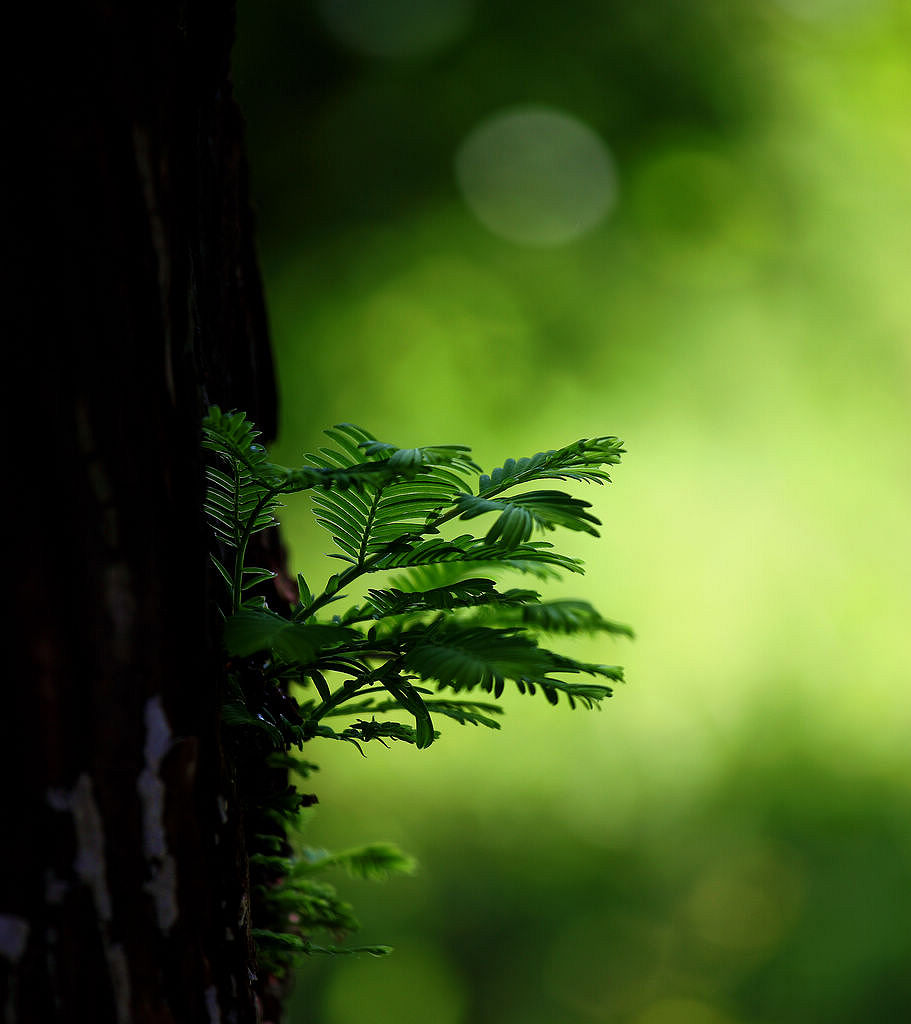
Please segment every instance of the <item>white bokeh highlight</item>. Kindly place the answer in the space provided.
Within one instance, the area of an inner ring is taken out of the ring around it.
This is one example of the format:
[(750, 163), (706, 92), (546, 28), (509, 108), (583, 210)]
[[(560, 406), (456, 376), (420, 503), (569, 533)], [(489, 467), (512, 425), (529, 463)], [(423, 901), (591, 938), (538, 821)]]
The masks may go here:
[(575, 117), (549, 107), (525, 106), (506, 109), (489, 117), (472, 130), (460, 146), (455, 157), (455, 176), (466, 204), (479, 221), (493, 233), (514, 243), (535, 246), (557, 246), (576, 240), (594, 229), (612, 209), (617, 199), (617, 177), (608, 146), (591, 128)]

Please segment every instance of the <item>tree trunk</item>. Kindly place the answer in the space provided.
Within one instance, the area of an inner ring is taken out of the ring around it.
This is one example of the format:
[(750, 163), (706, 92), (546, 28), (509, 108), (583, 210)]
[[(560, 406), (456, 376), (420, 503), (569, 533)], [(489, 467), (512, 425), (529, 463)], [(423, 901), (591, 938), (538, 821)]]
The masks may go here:
[(7, 505), (17, 516), (8, 536), (15, 615), (4, 749), (3, 885), (0, 924), (3, 1007), (8, 1021), (254, 1022), (259, 1010), (249, 937), (246, 856), (232, 770), (223, 755), (218, 725), (221, 666), (201, 504), (200, 415), (209, 401), (244, 409), (271, 435), (275, 422), (275, 389), (251, 226), (241, 128), (228, 73), (235, 12), (232, 3), (78, 0), (55, 10), (28, 4), (7, 36), (8, 46), (24, 48), (30, 65), (18, 80), (14, 103), (28, 106), (24, 123), (12, 130), (15, 270), (4, 311), (14, 317), (8, 336), (18, 361), (6, 449), (14, 451)]

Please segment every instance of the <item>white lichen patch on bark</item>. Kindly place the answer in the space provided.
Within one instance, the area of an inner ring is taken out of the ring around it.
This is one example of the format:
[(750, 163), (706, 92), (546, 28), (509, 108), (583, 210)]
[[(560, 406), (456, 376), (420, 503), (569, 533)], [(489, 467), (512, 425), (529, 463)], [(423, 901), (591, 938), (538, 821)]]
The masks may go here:
[(160, 696), (156, 695), (147, 701), (145, 707), (146, 737), (144, 747), (145, 765), (137, 781), (142, 813), (143, 851), (148, 862), (151, 876), (144, 888), (153, 897), (159, 929), (166, 934), (177, 920), (178, 912), (176, 862), (168, 851), (164, 822), (165, 785), (160, 775), (162, 760), (173, 744), (172, 732), (163, 708)]
[[(56, 811), (72, 814), (76, 844), (76, 855), (73, 865), (74, 875), (90, 889), (101, 933), (105, 956), (108, 966), (118, 1023), (129, 1024), (131, 1018), (130, 1005), (131, 1001), (129, 967), (123, 948), (110, 940), (109, 927), (113, 914), (112, 901), (107, 879), (104, 822), (94, 796), (91, 777), (82, 772), (71, 792), (58, 788), (48, 789), (47, 802)], [(57, 886), (64, 884), (56, 879)]]
[(205, 1004), (210, 1024), (221, 1024), (222, 1019), (217, 996), (217, 991), (215, 985), (209, 985), (204, 992)]
[(91, 890), (97, 915), (102, 922), (109, 922), (112, 916), (111, 899), (107, 883), (103, 820), (94, 798), (91, 778), (85, 772), (79, 776), (71, 793), (59, 788), (49, 789), (47, 793), (47, 801), (54, 810), (72, 814), (76, 840), (76, 856), (73, 866), (75, 875)]

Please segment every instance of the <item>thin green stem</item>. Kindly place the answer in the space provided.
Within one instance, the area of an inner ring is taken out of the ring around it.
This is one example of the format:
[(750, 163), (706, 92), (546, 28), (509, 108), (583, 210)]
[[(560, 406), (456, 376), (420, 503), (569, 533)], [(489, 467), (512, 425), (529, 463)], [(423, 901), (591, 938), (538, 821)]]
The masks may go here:
[(334, 586), (325, 590), (306, 607), (294, 617), (299, 620), (305, 620), (313, 615), (330, 601), (345, 587), (363, 575), (370, 572), (375, 564), (381, 560), (388, 552), (384, 549), (360, 565), (353, 565), (336, 577)]
[(357, 565), (364, 566), (370, 534), (375, 516), (380, 502), (384, 486), (380, 485), (376, 489), (367, 518), (358, 554)]
[(236, 614), (241, 608), (243, 589), (243, 576), (247, 547), (257, 519), (260, 513), (275, 496), (279, 493), (278, 489), (270, 489), (265, 491), (262, 497), (247, 520), (236, 549), (233, 579), (232, 610)]

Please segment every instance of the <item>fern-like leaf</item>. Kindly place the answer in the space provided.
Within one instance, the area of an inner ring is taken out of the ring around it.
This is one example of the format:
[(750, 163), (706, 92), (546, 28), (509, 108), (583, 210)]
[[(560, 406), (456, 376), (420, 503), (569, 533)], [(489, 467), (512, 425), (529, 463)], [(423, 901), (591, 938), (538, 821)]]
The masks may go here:
[(564, 570), (580, 574), (584, 572), (581, 560), (558, 553), (550, 542), (532, 541), (510, 547), (466, 534), (450, 540), (432, 538), (402, 550), (390, 552), (372, 563), (374, 569), (391, 569), (460, 562), (481, 564), (530, 573), (539, 577), (552, 576), (554, 571)]
[(457, 691), (479, 688), (501, 697), (506, 679), (514, 681), (521, 693), (533, 693), (539, 685), (550, 703), (556, 703), (558, 691), (565, 693), (572, 705), (577, 698), (589, 707), (612, 694), (612, 688), (606, 685), (569, 682), (555, 677), (552, 673), (586, 673), (616, 680), (622, 679), (622, 671), (617, 667), (584, 663), (556, 654), (538, 646), (533, 639), (516, 629), (453, 624), (439, 621), (428, 627), (417, 627), (404, 631), (399, 637), (406, 667), (421, 678), (435, 680), (439, 687)]
[(431, 521), (468, 485), (461, 474), (478, 469), (464, 453), (468, 450), (460, 446), (432, 446), (427, 448), (399, 449), (378, 441), (362, 429), (348, 423), (326, 431), (337, 447), (325, 447), (307, 457), (314, 463), (328, 470), (345, 470), (360, 463), (365, 456), (388, 475), (365, 481), (359, 491), (326, 490), (313, 495), (313, 506), (317, 522), (327, 530), (343, 553), (340, 557), (358, 567), (364, 567), (368, 561), (391, 550), (408, 550), (424, 533), (436, 531)]
[(254, 473), (259, 473), (269, 465), (266, 448), (258, 442), (261, 432), (248, 420), (245, 413), (236, 411), (223, 412), (217, 404), (209, 407), (208, 412), (202, 423), (202, 446), (222, 456), (233, 459)]
[(262, 895), (267, 903), (278, 910), (297, 913), (303, 920), (304, 926), (309, 930), (318, 928), (337, 933), (356, 931), (360, 928), (350, 903), (339, 898), (334, 887), (325, 882), (307, 877), (301, 877), (291, 874), (276, 886), (263, 887)]
[(372, 843), (360, 847), (331, 853), (324, 850), (305, 849), (292, 868), (294, 876), (304, 876), (335, 867), (340, 867), (353, 877), (366, 880), (383, 881), (394, 875), (412, 875), (417, 867), (417, 862), (391, 843)]
[(202, 446), (242, 469), (256, 485), (276, 493), (291, 494), (315, 487), (334, 487), (342, 489), (360, 486), (366, 479), (391, 477), (397, 471), (379, 461), (355, 460), (342, 467), (327, 467), (319, 463), (290, 468), (269, 462), (267, 450), (258, 441), (261, 434), (241, 411), (224, 412), (217, 406), (211, 406), (202, 424)]
[(397, 471), (414, 471), (426, 466), (449, 467), (459, 473), (482, 473), (481, 468), (469, 457), (470, 447), (460, 445), (439, 445), (405, 449), (370, 438), (366, 431), (345, 424), (349, 430), (356, 430), (366, 438), (359, 442), (359, 446), (369, 458), (384, 458), (388, 467)]
[(360, 636), (356, 631), (332, 624), (296, 623), (264, 609), (243, 608), (226, 620), (224, 635), (224, 642), (229, 655), (245, 657), (261, 651), (272, 652), (286, 661), (305, 666), (313, 662), (318, 654)]
[(603, 617), (589, 602), (565, 599), (539, 603), (523, 607), (520, 614), (522, 624), (547, 633), (577, 634), (602, 632), (634, 639), (634, 632), (629, 626)]
[(558, 525), (574, 531), (583, 531), (598, 537), (598, 531), (594, 528), (601, 521), (585, 510), (591, 507), (590, 503), (556, 490), (542, 490), (526, 492), (500, 499), (489, 499), (463, 493), (455, 506), (461, 520), (467, 520), (493, 511), (499, 514), (484, 539), (490, 544), (501, 543), (506, 549), (513, 549), (529, 539), (535, 526), (551, 531)]
[(559, 449), (539, 453), (529, 458), (509, 459), (501, 466), (479, 479), (478, 496), (487, 497), (519, 484), (546, 479), (571, 479), (580, 481), (601, 483), (610, 482), (610, 476), (601, 466), (618, 464), (625, 451), (622, 440), (606, 436), (592, 439), (582, 439)]
[[(441, 714), (461, 724), (481, 725), (494, 729), (500, 729), (500, 723), (490, 716), (499, 716), (503, 714), (503, 708), (497, 704), (486, 702), (446, 699), (433, 699), (422, 696), (423, 702), (428, 711), (437, 714)], [(339, 709), (338, 714), (357, 713), (368, 710), (375, 714), (379, 714), (401, 710), (401, 706), (395, 701), (379, 702), (371, 699), (348, 710)]]
[(212, 530), (226, 547), (237, 550), (250, 536), (276, 524), (276, 512), (282, 506), (277, 497), (261, 484), (245, 465), (237, 463), (232, 474), (226, 473), (213, 466), (206, 466), (206, 477), (208, 485), (205, 498), (205, 513)]
[(503, 561), (476, 562), (472, 561), (444, 562), (414, 565), (388, 576), (388, 586), (410, 593), (425, 591), (443, 587), (448, 587), (480, 573), (500, 573), (509, 570), (531, 575), (540, 581), (557, 580), (561, 577), (558, 570), (544, 563), (527, 562), (517, 559), (510, 559), (510, 565)]
[(342, 618), (341, 622), (346, 625), (369, 619), (378, 620), (393, 616), (489, 605), (506, 606), (520, 606), (540, 599), (535, 591), (514, 589), (504, 592), (497, 591), (494, 580), (479, 578), (469, 578), (444, 586), (418, 592), (395, 589), (369, 589), (367, 601), (363, 607), (354, 608)]
[(500, 724), (493, 716), (499, 716), (503, 714), (503, 709), (500, 705), (486, 702), (434, 699), (425, 699), (424, 704), (433, 714), (440, 714), (463, 725), (468, 724), (485, 727), (496, 730), (500, 729)]

